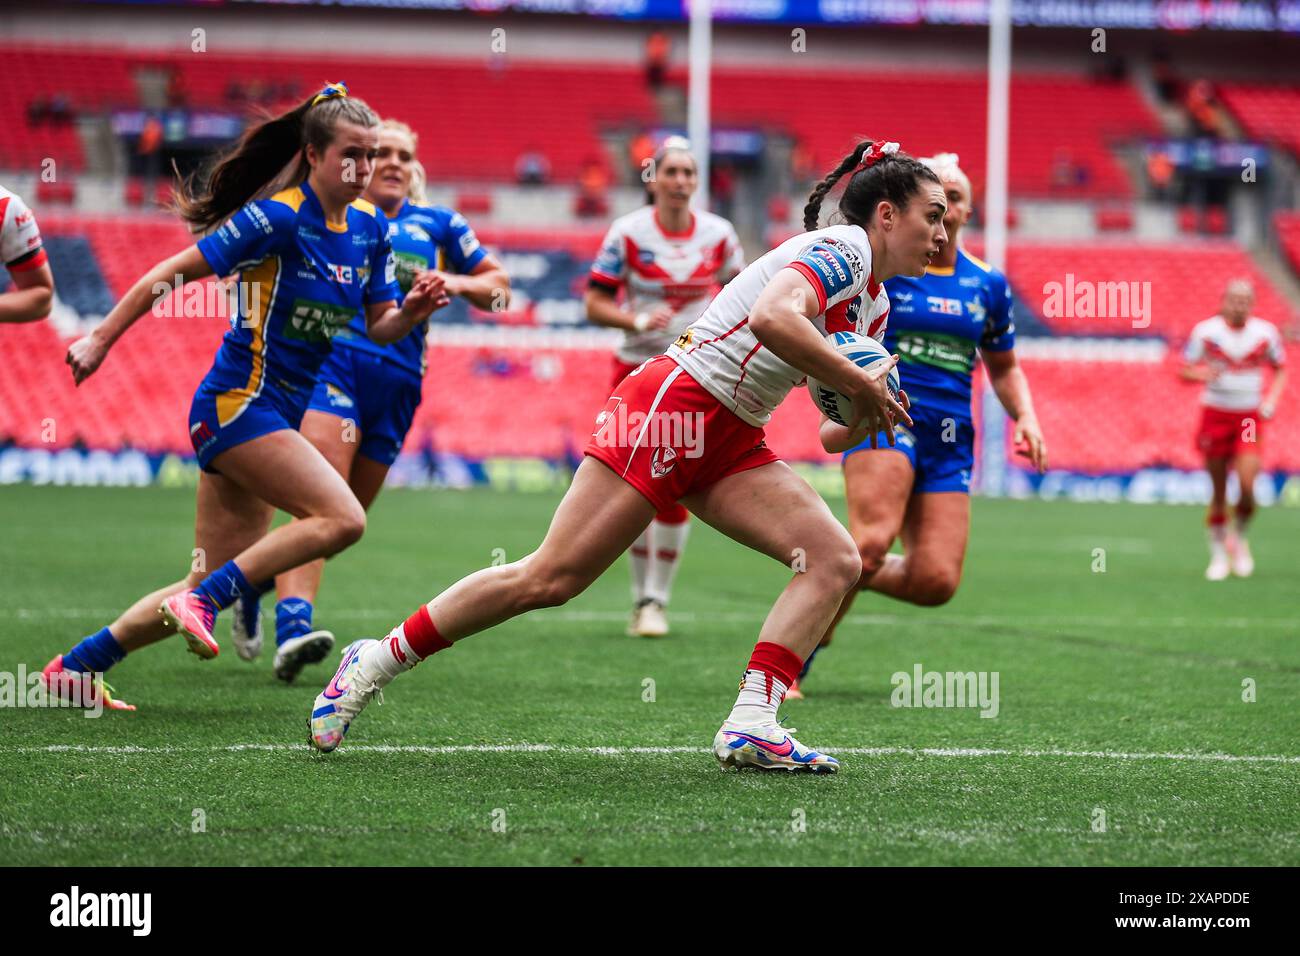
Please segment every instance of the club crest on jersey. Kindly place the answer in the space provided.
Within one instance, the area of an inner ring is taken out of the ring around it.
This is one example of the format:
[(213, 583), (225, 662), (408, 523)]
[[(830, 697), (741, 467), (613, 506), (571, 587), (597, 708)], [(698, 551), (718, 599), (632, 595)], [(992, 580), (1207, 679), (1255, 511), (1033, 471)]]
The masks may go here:
[(651, 478), (658, 479), (666, 477), (674, 468), (678, 454), (671, 446), (661, 446), (655, 450), (652, 456), (650, 466)]
[(688, 348), (691, 344), (693, 340), (693, 328), (688, 328), (675, 340), (674, 344), (677, 348), (684, 349)]
[(638, 260), (643, 264), (649, 265), (653, 263), (655, 259), (655, 255), (653, 251), (649, 249), (640, 249), (638, 252)]
[(412, 222), (402, 223), (402, 230), (415, 240), (423, 242), (431, 242), (431, 238), (428, 232), (416, 223)]

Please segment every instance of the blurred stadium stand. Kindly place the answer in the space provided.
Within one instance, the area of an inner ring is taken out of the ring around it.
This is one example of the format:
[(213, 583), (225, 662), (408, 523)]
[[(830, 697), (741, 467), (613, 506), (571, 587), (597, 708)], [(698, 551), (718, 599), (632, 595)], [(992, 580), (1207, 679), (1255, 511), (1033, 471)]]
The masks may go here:
[[(138, 169), (131, 139), (112, 134), (114, 116), (145, 110), (244, 115), (254, 102), (271, 109), (299, 100), (325, 80), (344, 79), (380, 113), (405, 119), (419, 132), (433, 200), (462, 208), (513, 274), (516, 301), (508, 314), (484, 314), (458, 301), (434, 316), (426, 391), (406, 451), (476, 460), (501, 456), (572, 460), (608, 390), (613, 333), (586, 326), (581, 303), (587, 269), (607, 221), (642, 201), (628, 145), (638, 133), (679, 125), (684, 117), (679, 56), (662, 90), (649, 87), (639, 53), (645, 26), (567, 20), (564, 30), (515, 30), (511, 57), (485, 56), (480, 17), (439, 14), (438, 55), (396, 15), (382, 32), (369, 15), (323, 10), (317, 40), (356, 23), (355, 53), (311, 53), (312, 43), (263, 49), (257, 36), (297, 34), (293, 11), (207, 11), (222, 42), (200, 56), (164, 40), (191, 13), (160, 8), (132, 34), (105, 46), (102, 25), (120, 14), (99, 7), (62, 37), (53, 18), (34, 41), (1, 40), (0, 123), (24, 135), (0, 137), (0, 181), (31, 198), (48, 244), (60, 305), (51, 321), (0, 330), (0, 446), (122, 448), (189, 456), (184, 413), (226, 326), (220, 295), (202, 317), (147, 318), (119, 343), (99, 374), (75, 390), (62, 360), (67, 341), (104, 313), (147, 268), (192, 240), (176, 219), (155, 211), (167, 183)], [(1149, 71), (1099, 71), (1085, 51), (1027, 30), (1017, 34), (1017, 66), (1011, 89), (1011, 238), (1007, 270), (1017, 294), (1021, 352), (1058, 468), (1092, 474), (1200, 466), (1192, 445), (1198, 394), (1176, 377), (1177, 354), (1192, 324), (1213, 313), (1227, 278), (1249, 275), (1259, 288), (1257, 313), (1287, 329), (1300, 302), (1300, 214), (1291, 211), (1300, 141), (1300, 87), (1216, 76), (1218, 100), (1244, 135), (1275, 147), (1288, 190), (1277, 191), (1256, 235), (1242, 203), (1153, 194), (1140, 157), (1143, 142), (1172, 136), (1186, 109), (1153, 93)], [(929, 40), (904, 30), (834, 31), (815, 40), (831, 54), (781, 63), (789, 38), (719, 29), (712, 91), (714, 124), (761, 134), (762, 149), (734, 206), (750, 258), (796, 230), (810, 181), (838, 162), (858, 135), (889, 136), (914, 154), (957, 151), (980, 194), (984, 180), (986, 83), (982, 32), (955, 31)], [(1051, 286), (1071, 275), (1076, 283), (1150, 283), (1151, 323), (1135, 327), (1131, 315), (1058, 313), (1048, 306)], [(779, 409), (768, 434), (773, 448), (791, 460), (823, 462), (812, 404), (797, 395)], [(1265, 435), (1265, 466), (1300, 474), (1300, 405), (1293, 385), (1287, 408)], [(578, 180), (593, 162), (612, 176), (609, 217), (582, 220), (573, 209)], [(1235, 51), (1221, 57), (1183, 56), (1198, 69), (1251, 61), (1248, 37), (1176, 39), (1189, 50)], [(551, 171), (542, 187), (517, 183), (517, 160), (526, 151), (542, 152)], [(60, 424), (53, 442), (32, 413), (32, 394)], [(60, 172), (53, 182), (40, 174), (50, 159)], [(1259, 54), (1265, 74), (1283, 61)]]

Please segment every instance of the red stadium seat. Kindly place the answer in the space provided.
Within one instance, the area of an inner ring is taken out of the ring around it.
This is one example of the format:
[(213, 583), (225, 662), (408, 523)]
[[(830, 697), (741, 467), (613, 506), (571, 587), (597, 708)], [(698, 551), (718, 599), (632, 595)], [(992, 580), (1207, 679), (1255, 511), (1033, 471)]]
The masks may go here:
[(1300, 90), (1294, 86), (1218, 83), (1217, 88), (1221, 99), (1233, 114), (1249, 136), (1278, 145), (1300, 157)]
[[(1091, 244), (1057, 244), (1013, 243), (1008, 250), (1008, 272), (1019, 295), (1056, 333), (1104, 335), (1162, 335), (1180, 344), (1195, 323), (1215, 313), (1227, 279), (1239, 276), (1253, 279), (1258, 293), (1257, 313), (1281, 325), (1293, 313), (1284, 298), (1239, 246), (1221, 239), (1172, 245), (1115, 241)], [(1150, 291), (1151, 316), (1137, 318), (1132, 307), (1120, 314), (1102, 314), (1097, 302), (1091, 315), (1066, 307), (1063, 314), (1049, 314), (1054, 291), (1064, 304), (1069, 288), (1081, 289), (1084, 282), (1099, 288), (1101, 283), (1139, 283), (1128, 288), (1141, 294), (1144, 287)]]

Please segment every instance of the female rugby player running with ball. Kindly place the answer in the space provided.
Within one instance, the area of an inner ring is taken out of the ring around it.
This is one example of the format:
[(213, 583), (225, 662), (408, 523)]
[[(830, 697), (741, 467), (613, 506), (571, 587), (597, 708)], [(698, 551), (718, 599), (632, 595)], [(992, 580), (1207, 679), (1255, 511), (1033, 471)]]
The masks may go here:
[[(299, 430), (346, 480), (364, 511), (370, 508), (402, 446), (420, 401), (426, 362), (427, 321), (420, 323), (399, 341), (380, 345), (368, 335), (365, 319), (359, 313), (334, 336), (332, 350), (319, 371), (315, 389)], [(408, 125), (389, 119), (381, 124), (373, 174), (364, 196), (385, 214), (402, 299), (419, 276), (427, 274), (441, 279), (445, 296), (462, 296), (482, 310), (502, 310), (509, 304), (510, 282), (500, 262), (483, 248), (465, 218), (452, 209), (425, 204), (425, 172), (416, 155), (417, 138)], [(306, 665), (324, 660), (335, 642), (332, 632), (313, 629), (313, 608), (324, 567), (324, 557), (277, 576), (275, 675), (291, 683)], [(248, 661), (257, 657), (262, 648), (261, 617), (257, 601), (237, 600), (232, 635), (238, 656)]]
[[(363, 533), (366, 515), (345, 481), (316, 448), (296, 431), (333, 335), (364, 307), (369, 333), (378, 341), (397, 342), (428, 317), (443, 296), (443, 282), (436, 274), (421, 278), (398, 308), (385, 218), (360, 197), (369, 177), (378, 141), (378, 117), (337, 83), (288, 113), (249, 128), (231, 154), (217, 164), (205, 193), (195, 196), (191, 180), (177, 200), (183, 217), (197, 229), (221, 228), (158, 265), (137, 281), (92, 334), (70, 345), (67, 360), (78, 385), (96, 371), (117, 339), (151, 309), (156, 284), (238, 274), (245, 294), (226, 334), (213, 365), (196, 390), (188, 426), (202, 472), (197, 493), (194, 560), (188, 576), (141, 598), (117, 619), (52, 660), (44, 672), (46, 686), (69, 684), (60, 674), (99, 675), (133, 651), (180, 631), (192, 652), (207, 660), (220, 650), (212, 634), (216, 614), (239, 598), (256, 595), (255, 583), (353, 544)], [(289, 187), (261, 200), (273, 180), (296, 157)], [(301, 519), (266, 533), (277, 507)], [(97, 680), (94, 685), (108, 707), (126, 707), (110, 699)]]
[[(830, 644), (835, 626), (849, 610), (857, 591), (868, 588), (911, 603), (930, 607), (950, 600), (960, 581), (970, 522), (969, 485), (973, 463), (974, 429), (971, 414), (971, 376), (978, 348), (992, 386), (1007, 413), (1016, 421), (1014, 442), (1040, 472), (1046, 468), (1047, 449), (1033, 410), (1028, 384), (1015, 356), (1011, 293), (1004, 274), (959, 248), (956, 238), (972, 213), (971, 188), (953, 153), (920, 160), (934, 170), (943, 184), (948, 204), (944, 224), (950, 240), (919, 278), (892, 278), (887, 286), (892, 308), (886, 346), (901, 356), (900, 374), (912, 403), (913, 426), (900, 432), (892, 448), (882, 448), (863, 434), (823, 420), (822, 439), (827, 452), (842, 452), (850, 530), (862, 557), (862, 579), (847, 595), (819, 646)], [(902, 556), (887, 553), (901, 532), (904, 550)], [(817, 652), (814, 648), (799, 677), (804, 677)], [(803, 697), (798, 681), (789, 696)]]
[[(848, 173), (849, 180), (838, 207), (845, 222), (796, 236), (760, 258), (726, 286), (667, 352), (644, 363), (619, 384), (598, 419), (584, 458), (538, 550), (519, 561), (475, 572), (443, 592), (380, 640), (360, 640), (347, 648), (337, 673), (315, 701), (309, 718), (311, 743), (323, 752), (333, 750), (373, 695), (397, 675), (453, 643), (535, 608), (561, 605), (583, 591), (636, 540), (656, 512), (681, 499), (697, 517), (742, 543), (787, 564), (799, 553), (806, 558), (774, 605), (759, 634), (732, 711), (714, 738), (713, 751), (724, 765), (835, 771), (839, 762), (797, 742), (777, 724), (777, 707), (862, 568), (854, 542), (813, 489), (768, 449), (762, 431), (773, 410), (806, 376), (813, 376), (851, 398), (858, 422), (892, 440), (893, 421), (911, 421), (882, 381), (893, 361), (867, 372), (833, 349), (824, 336), (845, 329), (881, 336), (889, 303), (880, 282), (897, 274), (919, 275), (945, 242), (943, 189), (934, 173), (918, 162), (869, 142), (860, 144), (811, 194), (807, 221), (814, 223), (826, 192)], [(700, 454), (691, 458), (663, 440), (689, 414), (702, 424)], [(645, 419), (622, 435), (617, 422)], [(625, 420), (615, 413), (621, 405), (631, 410)]]
[[(661, 353), (703, 313), (715, 291), (742, 270), (745, 264), (740, 242), (730, 221), (706, 211), (692, 211), (689, 205), (698, 185), (698, 169), (685, 139), (671, 136), (654, 154), (654, 175), (648, 187), (654, 202), (616, 220), (607, 233), (592, 269), (585, 301), (587, 316), (592, 323), (626, 330), (614, 359), (612, 386), (617, 386), (636, 366)], [(634, 605), (627, 633), (649, 638), (668, 634), (665, 611), (689, 531), (689, 512), (680, 502), (674, 502), (656, 515), (629, 551)], [(625, 308), (615, 301), (620, 286), (626, 290)]]

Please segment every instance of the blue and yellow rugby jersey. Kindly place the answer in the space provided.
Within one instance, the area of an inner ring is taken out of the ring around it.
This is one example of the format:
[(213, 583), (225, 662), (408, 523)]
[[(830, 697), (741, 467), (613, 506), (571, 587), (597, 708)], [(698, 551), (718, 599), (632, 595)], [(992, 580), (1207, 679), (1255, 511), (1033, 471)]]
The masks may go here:
[[(421, 206), (407, 200), (395, 216), (388, 221), (388, 237), (392, 247), (397, 277), (403, 298), (419, 272), (428, 269), (468, 274), (488, 255), (464, 217), (450, 208)], [(389, 345), (379, 345), (368, 338), (363, 315), (358, 315), (335, 339), (336, 346), (355, 347), (381, 356), (422, 378), (425, 369), (428, 322), (421, 323), (405, 338)]]
[(1014, 347), (1013, 300), (1006, 278), (990, 265), (959, 249), (955, 266), (950, 269), (930, 267), (922, 278), (894, 277), (884, 283), (892, 306), (884, 344), (889, 351), (900, 355), (899, 371), (904, 389), (915, 405), (970, 418), (971, 380), (977, 348), (1003, 352)]
[(303, 395), (304, 403), (313, 390), (319, 367), (329, 352), (332, 338), (359, 314), (364, 305), (399, 299), (386, 218), (370, 203), (359, 199), (346, 208), (346, 223), (328, 223), (310, 185), (306, 182), (266, 199), (248, 202), (214, 233), (198, 241), (199, 250), (218, 276), (239, 274), (241, 294), (211, 373), (241, 384), (222, 393), (216, 401), (220, 425), (231, 423), (266, 387)]

